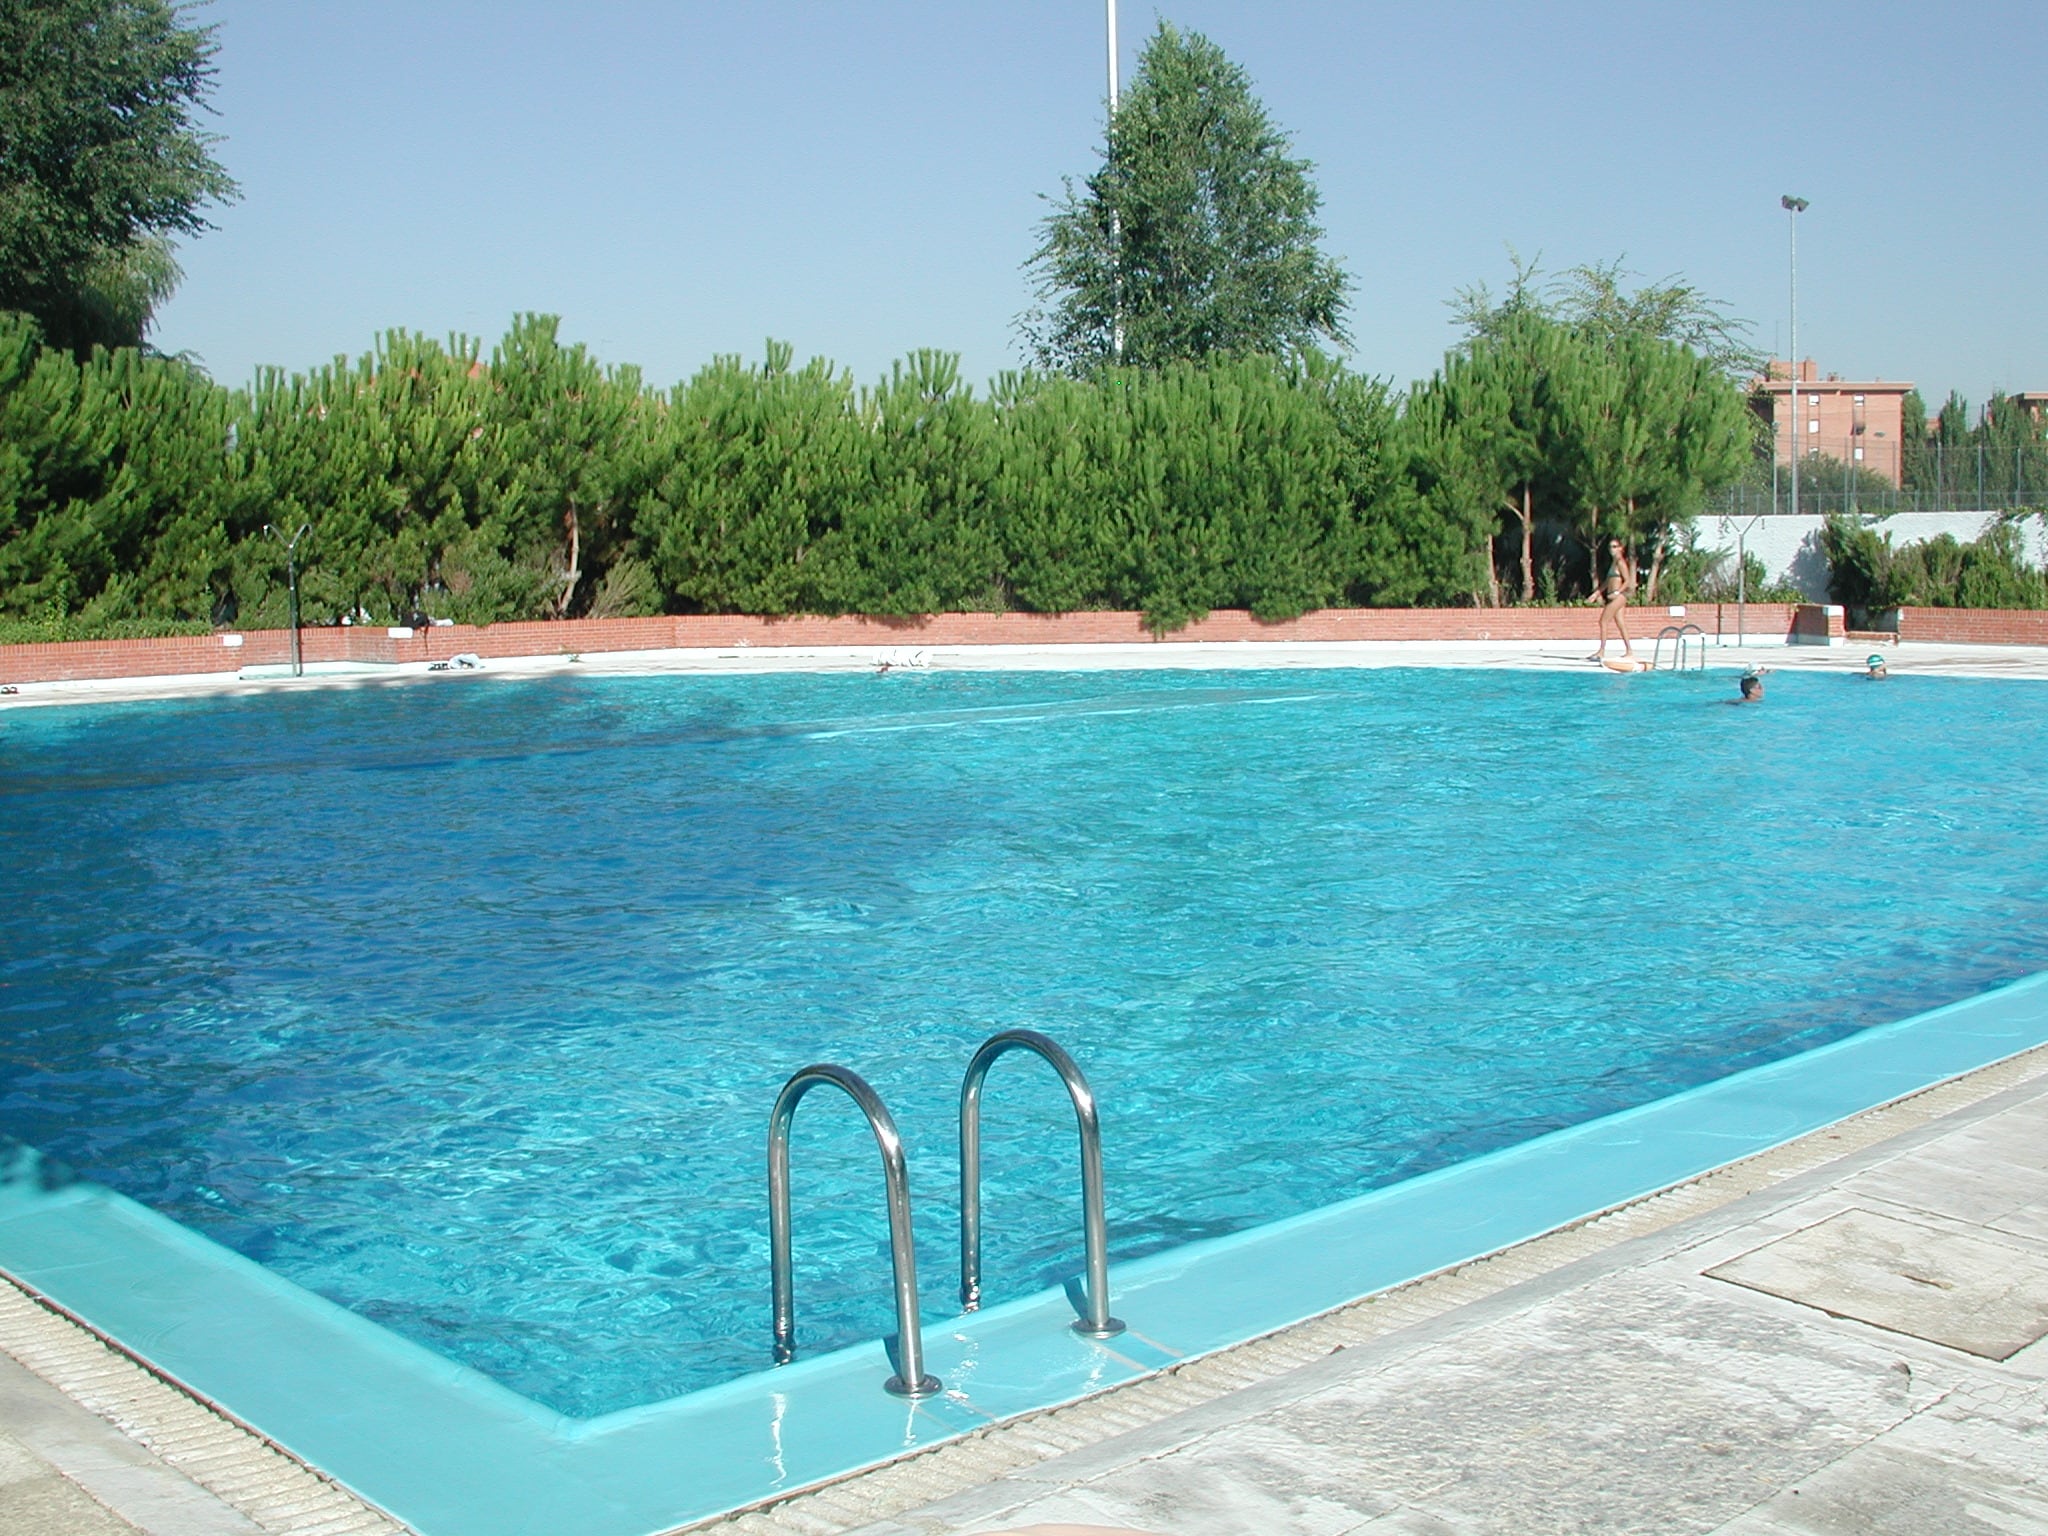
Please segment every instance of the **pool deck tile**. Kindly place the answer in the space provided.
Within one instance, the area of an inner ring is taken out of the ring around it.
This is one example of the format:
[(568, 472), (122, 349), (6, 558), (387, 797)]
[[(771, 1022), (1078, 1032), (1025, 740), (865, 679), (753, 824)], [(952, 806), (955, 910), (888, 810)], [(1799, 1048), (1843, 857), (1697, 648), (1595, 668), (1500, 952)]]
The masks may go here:
[(2023, 1302), (2048, 1306), (2048, 1235), (1989, 1225), (1984, 1191), (2003, 1185), (2008, 1212), (2048, 1198), (2048, 1059), (2034, 1079), (1985, 1102), (1681, 1224), (1169, 1418), (1025, 1467), (968, 1491), (855, 1528), (863, 1536), (938, 1536), (1059, 1522), (1152, 1530), (1173, 1536), (1530, 1535), (1555, 1532), (1710, 1532), (1722, 1536), (1912, 1536), (2048, 1532), (2048, 1341), (2028, 1344), (2001, 1362), (1714, 1277), (1713, 1270), (1844, 1220), (1901, 1223), (1955, 1240), (1930, 1249), (1954, 1262), (1965, 1241), (2010, 1254), (2029, 1274)]

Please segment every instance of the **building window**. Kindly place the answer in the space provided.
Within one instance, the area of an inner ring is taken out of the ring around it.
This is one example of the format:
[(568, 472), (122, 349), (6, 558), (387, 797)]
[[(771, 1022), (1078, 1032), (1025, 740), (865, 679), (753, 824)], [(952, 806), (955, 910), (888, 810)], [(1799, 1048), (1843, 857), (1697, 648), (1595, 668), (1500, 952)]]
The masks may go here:
[(1863, 446), (1858, 445), (1854, 448), (1853, 457), (1855, 461), (1860, 462), (1865, 458), (1865, 451)]
[(1853, 401), (1855, 405), (1861, 406), (1865, 404), (1865, 395), (1858, 394), (1853, 397)]
[(1820, 422), (1816, 419), (1809, 419), (1806, 426), (1810, 434), (1817, 434), (1820, 429)]

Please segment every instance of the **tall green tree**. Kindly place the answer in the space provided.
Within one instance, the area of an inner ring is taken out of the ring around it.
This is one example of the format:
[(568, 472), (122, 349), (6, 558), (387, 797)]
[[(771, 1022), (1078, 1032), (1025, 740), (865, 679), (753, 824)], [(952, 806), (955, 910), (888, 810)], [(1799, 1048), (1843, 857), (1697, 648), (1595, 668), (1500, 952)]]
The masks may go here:
[(1484, 282), (1461, 288), (1448, 303), (1468, 341), (1493, 335), (1529, 313), (1613, 346), (1628, 335), (1675, 343), (1707, 358), (1732, 381), (1743, 386), (1761, 374), (1767, 360), (1749, 341), (1749, 324), (1731, 314), (1727, 305), (1676, 274), (1631, 288), (1628, 281), (1635, 276), (1618, 260), (1578, 265), (1547, 279), (1536, 261), (1525, 261), (1511, 250), (1512, 275), (1506, 292), (1497, 300)]
[(929, 612), (991, 608), (1001, 560), (987, 512), (987, 488), (996, 463), (995, 418), (960, 377), (956, 355), (923, 348), (893, 366), (889, 378), (862, 396), (861, 408), (865, 469), (863, 492), (850, 500), (842, 525), (820, 561), (819, 580), (827, 611), (906, 616)]
[(662, 473), (638, 510), (635, 535), (661, 589), (684, 611), (779, 613), (825, 611), (827, 575), (838, 532), (868, 484), (867, 430), (853, 378), (821, 358), (792, 369), (793, 348), (771, 340), (763, 364), (747, 367), (738, 356), (721, 356), (678, 389), (666, 419)]
[[(1518, 549), (1520, 601), (1531, 602), (1536, 596), (1535, 541), (1539, 489), (1561, 471), (1556, 373), (1575, 359), (1582, 346), (1574, 333), (1527, 304), (1505, 309), (1463, 348), (1451, 353), (1437, 376), (1416, 390), (1410, 404), (1408, 434), (1415, 450), (1417, 481), (1447, 515), (1462, 511), (1490, 522), (1506, 514)], [(1499, 601), (1499, 581), (1492, 562), (1489, 536), (1488, 596)]]
[(1037, 280), (1038, 305), (1020, 325), (1040, 365), (1077, 374), (1117, 363), (1153, 368), (1218, 352), (1296, 356), (1324, 341), (1345, 344), (1346, 274), (1323, 252), (1311, 163), (1291, 155), (1289, 141), (1253, 95), (1248, 77), (1212, 41), (1162, 21), (1143, 51), (1134, 81), (1110, 120), (1102, 165), (1078, 192), (1070, 182), (1026, 268)]
[[(447, 346), (397, 329), (380, 338), (375, 351), (300, 375), (260, 373), (236, 436), (239, 566), (237, 600), (244, 622), (276, 621), (283, 595), (281, 546), (261, 535), (264, 522), (288, 531), (307, 523), (311, 531), (298, 556), (303, 607), (309, 622), (332, 622), (352, 615), (387, 624), (408, 619), (474, 523), (475, 486), (488, 476), (488, 386), (476, 366), (479, 345), (464, 337)], [(461, 612), (467, 618), (540, 617), (556, 593), (543, 570), (521, 570), (516, 596)]]
[(1705, 492), (1734, 481), (1745, 463), (1748, 441), (1747, 410), (1735, 386), (1709, 359), (1684, 346), (1649, 336), (1625, 333), (1612, 343), (1580, 332), (1580, 355), (1559, 376), (1560, 436), (1577, 517), (1575, 526), (1592, 568), (1599, 544), (1612, 535), (1649, 556), (1648, 596), (1654, 601), (1661, 569), (1678, 527), (1697, 513)]
[(151, 313), (177, 279), (168, 241), (209, 228), (201, 209), (236, 196), (236, 185), (210, 152), (216, 139), (197, 123), (214, 75), (214, 29), (188, 24), (171, 0), (0, 0), (0, 306), (34, 316), (49, 343), (83, 356), (93, 345), (134, 346), (142, 341)]
[(626, 555), (632, 508), (649, 489), (655, 471), (649, 442), (657, 409), (635, 368), (604, 369), (581, 343), (564, 345), (555, 315), (519, 314), (487, 365), (473, 368), (488, 390), (481, 437), (486, 477), (468, 496), (476, 517), (476, 536), (456, 560), (500, 557), (546, 571), (552, 589), (544, 614), (557, 618), (589, 612), (609, 584), (606, 612), (620, 614), (645, 609), (645, 593), (620, 565)]
[(1524, 601), (1533, 594), (1535, 526), (1543, 520), (1584, 552), (1590, 570), (1600, 543), (1611, 534), (1642, 550), (1654, 598), (1665, 559), (1706, 492), (1737, 479), (1748, 458), (1755, 427), (1740, 390), (1760, 364), (1725, 308), (1676, 276), (1630, 291), (1619, 263), (1583, 266), (1547, 282), (1536, 265), (1514, 256), (1512, 281), (1498, 299), (1481, 283), (1458, 291), (1449, 303), (1466, 336), (1434, 380), (1417, 388), (1410, 426), (1419, 483), (1442, 503), (1488, 494), (1501, 498), (1520, 527)]
[(1902, 488), (1918, 491), (1933, 489), (1933, 457), (1929, 450), (1930, 431), (1925, 402), (1918, 389), (1907, 390), (1902, 400), (1900, 476)]

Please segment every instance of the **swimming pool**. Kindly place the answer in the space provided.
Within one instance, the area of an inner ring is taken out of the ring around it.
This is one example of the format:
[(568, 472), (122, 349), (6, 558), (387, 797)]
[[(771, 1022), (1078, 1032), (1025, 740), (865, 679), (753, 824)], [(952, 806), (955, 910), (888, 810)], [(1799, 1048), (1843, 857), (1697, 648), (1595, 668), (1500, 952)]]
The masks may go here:
[[(281, 1277), (380, 1327), (322, 1324), (433, 1375), (380, 1330), (495, 1383), (463, 1388), (492, 1412), (554, 1426), (652, 1422), (681, 1393), (741, 1395), (768, 1358), (762, 1130), (777, 1085), (810, 1059), (842, 1060), (875, 1082), (910, 1142), (926, 1319), (952, 1315), (952, 1100), (972, 1046), (996, 1027), (1041, 1027), (1075, 1051), (1103, 1098), (1113, 1252), (1122, 1273), (1555, 1132), (2040, 971), (2047, 694), (2029, 685), (1783, 675), (1763, 709), (1732, 709), (1698, 679), (1390, 672), (578, 678), (19, 713), (0, 742), (7, 826), (0, 885), (26, 897), (6, 965), (0, 1129), (265, 1267), (248, 1285)], [(848, 1108), (813, 1099), (797, 1124), (798, 1303), (807, 1363), (768, 1379), (785, 1383), (891, 1328), (874, 1150)], [(1069, 1116), (1048, 1073), (1004, 1064), (989, 1088), (985, 1272), (999, 1330), (1080, 1265)], [(207, 1251), (152, 1230), (170, 1269)], [(1112, 1371), (1147, 1365), (1141, 1337)]]

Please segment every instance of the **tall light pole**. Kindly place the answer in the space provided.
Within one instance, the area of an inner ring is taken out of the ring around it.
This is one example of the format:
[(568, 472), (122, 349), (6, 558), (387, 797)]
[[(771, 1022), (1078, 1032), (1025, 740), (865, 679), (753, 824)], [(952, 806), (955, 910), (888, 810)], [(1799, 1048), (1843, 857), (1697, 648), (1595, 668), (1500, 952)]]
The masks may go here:
[[(1121, 237), (1120, 214), (1113, 203), (1111, 209), (1111, 248), (1113, 293), (1112, 333), (1113, 355), (1116, 362), (1122, 362), (1124, 339), (1121, 306)], [(1114, 132), (1114, 119), (1119, 100), (1119, 74), (1117, 9), (1116, 0), (1106, 0), (1106, 31), (1108, 110), (1106, 136)]]
[(1106, 0), (1107, 68), (1108, 102), (1110, 114), (1113, 118), (1119, 100), (1118, 37), (1117, 10), (1116, 0)]
[(1803, 441), (1799, 433), (1800, 368), (1797, 338), (1797, 216), (1809, 206), (1808, 200), (1785, 194), (1781, 199), (1781, 206), (1788, 212), (1790, 237), (1790, 329), (1791, 413), (1790, 422), (1792, 437), (1790, 468), (1791, 510), (1796, 514), (1799, 510), (1799, 475)]

